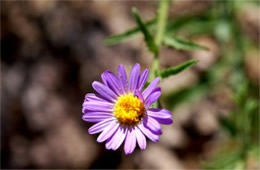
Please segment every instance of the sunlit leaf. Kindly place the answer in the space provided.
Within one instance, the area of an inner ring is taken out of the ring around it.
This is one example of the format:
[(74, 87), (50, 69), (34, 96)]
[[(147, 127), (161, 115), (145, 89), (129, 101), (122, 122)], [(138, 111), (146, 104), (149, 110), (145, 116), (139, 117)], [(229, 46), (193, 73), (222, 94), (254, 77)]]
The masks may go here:
[(191, 59), (193, 60), (190, 60), (184, 63), (174, 67), (168, 68), (160, 72), (160, 77), (162, 78), (166, 78), (170, 76), (175, 75), (183, 71), (192, 66), (198, 62), (199, 61), (195, 59)]
[(163, 43), (168, 46), (179, 50), (208, 50), (208, 48), (194, 43), (190, 41), (180, 39), (172, 36), (166, 35), (163, 40)]
[(256, 109), (259, 103), (257, 102), (260, 102), (252, 98), (248, 98), (245, 105), (245, 113), (249, 114), (254, 110)]
[[(111, 36), (106, 39), (105, 40), (104, 42), (108, 45), (114, 45), (119, 43), (125, 40), (136, 36), (140, 32), (140, 28), (138, 27), (139, 26), (135, 27), (123, 33)], [(147, 27), (149, 27), (155, 24), (156, 20), (157, 19), (153, 19), (151, 20), (146, 22), (143, 24)]]
[(154, 40), (151, 34), (148, 29), (147, 29), (140, 16), (138, 13), (137, 9), (136, 8), (132, 8), (132, 14), (134, 15), (136, 22), (138, 25), (144, 36), (145, 41), (150, 51), (154, 53), (158, 53), (158, 48), (154, 41)]
[(241, 151), (231, 151), (229, 152), (224, 152), (216, 156), (215, 157), (212, 161), (204, 163), (204, 168), (207, 169), (233, 169), (237, 164), (237, 162), (241, 160)]

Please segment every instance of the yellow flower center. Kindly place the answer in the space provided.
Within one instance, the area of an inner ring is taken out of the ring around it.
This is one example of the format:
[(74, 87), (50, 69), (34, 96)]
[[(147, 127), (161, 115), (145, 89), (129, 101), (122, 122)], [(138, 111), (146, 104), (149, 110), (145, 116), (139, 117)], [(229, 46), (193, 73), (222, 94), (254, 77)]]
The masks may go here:
[(145, 109), (144, 104), (139, 98), (135, 96), (131, 93), (129, 93), (120, 96), (115, 104), (113, 113), (119, 122), (124, 125), (136, 125), (143, 117), (145, 113)]

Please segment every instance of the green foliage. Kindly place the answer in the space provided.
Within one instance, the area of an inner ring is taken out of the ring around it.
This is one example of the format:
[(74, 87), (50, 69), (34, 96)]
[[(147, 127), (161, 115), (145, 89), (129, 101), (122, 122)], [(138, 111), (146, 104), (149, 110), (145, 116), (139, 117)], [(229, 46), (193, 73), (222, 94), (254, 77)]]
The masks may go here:
[(236, 167), (237, 167), (238, 163), (240, 163), (241, 158), (241, 154), (240, 151), (225, 151), (227, 152), (223, 152), (215, 157), (213, 160), (214, 161), (205, 162), (204, 164), (204, 168), (207, 169), (217, 169), (215, 170), (222, 169), (232, 169)]
[[(228, 2), (226, 1), (224, 2), (215, 2), (223, 9), (217, 11), (217, 15), (222, 18), (218, 24), (215, 31), (216, 38), (220, 41), (222, 50), (224, 55), (228, 55), (232, 54), (232, 57), (230, 59), (224, 58), (226, 64), (225, 66), (230, 73), (229, 83), (228, 83), (230, 87), (233, 91), (233, 95), (235, 107), (233, 112), (229, 113), (228, 117), (220, 118), (220, 123), (223, 129), (232, 137), (229, 141), (238, 141), (239, 145), (235, 148), (231, 148), (231, 152), (237, 152), (237, 159), (229, 160), (229, 167), (219, 166), (225, 162), (225, 157), (223, 156), (223, 152), (218, 154), (210, 161), (203, 167), (213, 169), (245, 169), (249, 155), (251, 151), (252, 146), (259, 144), (259, 128), (256, 130), (258, 135), (255, 135), (255, 127), (259, 127), (259, 122), (254, 120), (259, 120), (259, 100), (253, 96), (251, 91), (254, 90), (246, 74), (244, 68), (245, 45), (244, 34), (240, 31), (239, 26), (235, 18), (235, 9), (232, 5), (232, 1)], [(221, 158), (224, 157), (224, 160), (217, 161)], [(228, 155), (226, 159), (228, 160), (228, 157), (233, 157), (225, 153)], [(226, 46), (229, 45), (229, 48)]]
[(237, 130), (232, 121), (233, 120), (231, 120), (228, 118), (219, 117), (219, 121), (222, 128), (225, 130), (233, 137), (237, 136)]
[(132, 8), (132, 13), (135, 19), (137, 24), (138, 24), (139, 28), (142, 32), (144, 36), (144, 38), (149, 50), (153, 53), (158, 53), (158, 48), (154, 41), (153, 37), (152, 36), (148, 29), (147, 29), (140, 16), (136, 8)]
[[(134, 37), (140, 33), (140, 29), (138, 25), (137, 27), (135, 27), (121, 34), (116, 34), (118, 35), (111, 36), (106, 39), (105, 40), (104, 42), (108, 45), (114, 45), (119, 43), (130, 38)], [(156, 19), (152, 19), (152, 20), (145, 22), (144, 23), (145, 27), (148, 28), (151, 26), (152, 26), (156, 23)]]
[(194, 43), (190, 41), (179, 39), (179, 38), (168, 35), (164, 37), (163, 42), (166, 45), (173, 48), (180, 50), (208, 50), (208, 48)]
[(183, 71), (192, 66), (198, 62), (199, 61), (195, 59), (191, 59), (193, 60), (190, 60), (184, 63), (174, 67), (168, 68), (160, 72), (160, 76), (161, 78), (165, 78), (178, 74)]

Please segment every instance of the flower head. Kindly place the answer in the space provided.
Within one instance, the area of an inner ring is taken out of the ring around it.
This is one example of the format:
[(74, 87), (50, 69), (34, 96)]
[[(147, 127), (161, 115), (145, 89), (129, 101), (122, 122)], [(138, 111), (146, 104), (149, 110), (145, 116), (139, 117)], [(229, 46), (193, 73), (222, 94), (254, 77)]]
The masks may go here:
[(146, 69), (140, 74), (140, 64), (135, 64), (130, 73), (129, 80), (128, 80), (124, 66), (120, 65), (119, 64), (117, 76), (109, 71), (105, 71), (101, 76), (103, 83), (94, 81), (92, 85), (98, 94), (90, 93), (86, 95), (83, 105), (83, 120), (90, 122), (97, 122), (87, 131), (91, 134), (96, 134), (101, 132), (97, 139), (98, 142), (102, 142), (106, 141), (106, 148), (114, 150), (118, 149), (125, 140), (124, 149), (126, 154), (130, 154), (134, 151), (137, 142), (141, 149), (146, 149), (146, 137), (155, 142), (159, 141), (159, 137), (162, 133), (160, 124), (172, 124), (172, 116), (171, 112), (165, 109), (153, 108), (149, 107), (158, 100), (161, 94), (161, 89), (157, 85), (159, 81), (159, 77), (154, 79), (144, 91), (143, 88), (147, 80), (150, 71)]

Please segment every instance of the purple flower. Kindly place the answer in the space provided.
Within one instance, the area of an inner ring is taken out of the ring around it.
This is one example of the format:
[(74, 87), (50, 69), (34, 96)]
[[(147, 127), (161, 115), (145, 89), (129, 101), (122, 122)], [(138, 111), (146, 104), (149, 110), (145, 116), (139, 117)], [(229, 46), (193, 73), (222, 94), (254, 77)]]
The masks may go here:
[(159, 137), (162, 133), (160, 124), (172, 124), (172, 116), (171, 112), (165, 109), (155, 108), (150, 108), (150, 106), (158, 100), (161, 94), (161, 89), (157, 85), (160, 79), (156, 77), (144, 91), (143, 88), (147, 80), (150, 71), (146, 69), (140, 74), (140, 64), (135, 64), (130, 73), (129, 83), (124, 66), (119, 65), (118, 70), (118, 76), (109, 71), (105, 71), (101, 76), (104, 84), (94, 81), (92, 85), (98, 94), (90, 93), (86, 95), (83, 105), (83, 120), (90, 122), (98, 122), (88, 129), (89, 134), (96, 134), (101, 132), (97, 139), (97, 142), (102, 142), (106, 141), (106, 148), (114, 150), (118, 149), (125, 140), (124, 149), (126, 154), (130, 154), (134, 151), (137, 142), (141, 149), (146, 149), (146, 137), (155, 142), (159, 141)]

